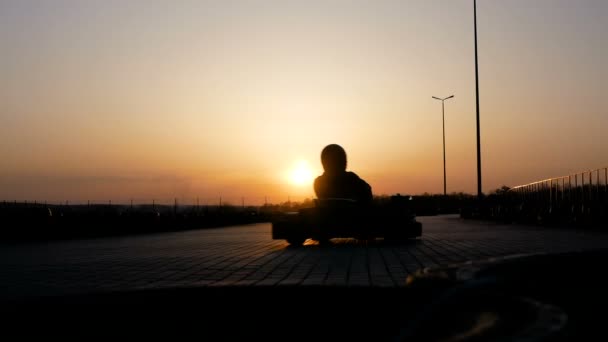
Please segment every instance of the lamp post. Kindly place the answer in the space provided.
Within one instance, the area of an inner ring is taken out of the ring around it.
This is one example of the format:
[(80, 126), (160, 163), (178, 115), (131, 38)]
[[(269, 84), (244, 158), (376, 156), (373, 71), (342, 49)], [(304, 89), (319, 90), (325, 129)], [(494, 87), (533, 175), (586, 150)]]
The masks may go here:
[(445, 146), (445, 124), (444, 105), (444, 101), (446, 100), (454, 97), (454, 95), (444, 98), (440, 98), (433, 96), (432, 97), (433, 99), (440, 100), (442, 103), (442, 112), (443, 132), (443, 165), (444, 185), (444, 196), (448, 195), (447, 194), (446, 189), (446, 167)]
[(479, 87), (478, 64), (477, 39), (476, 0), (473, 1), (474, 9), (474, 35), (475, 57), (475, 73), (476, 95), (476, 128), (477, 150), (477, 171), (478, 193), (478, 198), (480, 201), (483, 195), (482, 191), (481, 160), (480, 136), (479, 101)]

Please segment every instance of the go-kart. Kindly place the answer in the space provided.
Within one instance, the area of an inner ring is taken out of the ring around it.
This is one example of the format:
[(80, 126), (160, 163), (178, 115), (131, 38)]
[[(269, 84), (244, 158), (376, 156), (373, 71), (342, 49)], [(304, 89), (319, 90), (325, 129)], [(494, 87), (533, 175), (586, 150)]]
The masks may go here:
[(324, 243), (333, 238), (353, 238), (363, 240), (369, 240), (382, 237), (386, 240), (399, 241), (421, 236), (422, 230), (422, 224), (416, 221), (415, 215), (411, 209), (412, 198), (408, 196), (395, 195), (384, 201), (375, 202), (371, 204), (362, 204), (350, 199), (340, 198), (316, 199), (314, 207), (301, 209), (296, 212), (287, 212), (275, 217), (272, 222), (272, 239), (284, 239), (292, 245), (300, 245), (308, 238)]

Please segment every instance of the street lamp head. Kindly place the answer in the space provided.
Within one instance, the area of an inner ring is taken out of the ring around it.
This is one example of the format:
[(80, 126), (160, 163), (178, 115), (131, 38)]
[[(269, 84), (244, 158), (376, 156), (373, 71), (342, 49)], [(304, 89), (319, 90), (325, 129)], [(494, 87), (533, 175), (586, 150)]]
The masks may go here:
[(451, 95), (451, 96), (444, 98), (440, 98), (433, 96), (432, 97), (432, 98), (437, 100), (444, 101), (446, 100), (454, 97), (454, 95)]

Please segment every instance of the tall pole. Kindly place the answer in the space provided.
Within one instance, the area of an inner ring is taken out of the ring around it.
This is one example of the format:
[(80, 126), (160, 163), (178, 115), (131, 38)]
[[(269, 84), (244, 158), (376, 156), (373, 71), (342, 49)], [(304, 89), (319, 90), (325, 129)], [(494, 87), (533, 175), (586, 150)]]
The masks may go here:
[(442, 109), (443, 137), (443, 166), (444, 186), (444, 196), (448, 195), (447, 194), (446, 189), (446, 165), (445, 146), (445, 123), (444, 106), (444, 102), (442, 99)]
[(476, 0), (474, 0), (474, 28), (475, 50), (475, 70), (476, 92), (476, 125), (477, 147), (477, 170), (478, 192), (478, 199), (482, 198), (482, 189), (481, 166), (481, 160), (480, 137), (480, 130), (479, 107), (479, 88), (478, 65), (477, 40), (477, 32), (476, 9)]
[(442, 101), (442, 115), (443, 137), (443, 165), (444, 185), (444, 196), (448, 195), (447, 194), (446, 178), (446, 163), (445, 142), (445, 118), (444, 101), (454, 97), (454, 95), (452, 95), (445, 98), (440, 98), (433, 96), (431, 97), (434, 99)]

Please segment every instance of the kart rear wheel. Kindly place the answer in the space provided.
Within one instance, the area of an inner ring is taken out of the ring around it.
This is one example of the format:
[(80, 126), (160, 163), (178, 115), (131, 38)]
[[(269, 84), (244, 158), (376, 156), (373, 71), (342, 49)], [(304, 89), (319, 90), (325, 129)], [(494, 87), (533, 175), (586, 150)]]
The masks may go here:
[(322, 246), (331, 246), (332, 244), (332, 243), (329, 238), (318, 238), (320, 239), (316, 239), (319, 245)]
[(290, 245), (295, 246), (300, 246), (304, 243), (305, 239), (306, 238), (296, 237), (289, 237), (291, 238), (287, 238), (286, 240)]

